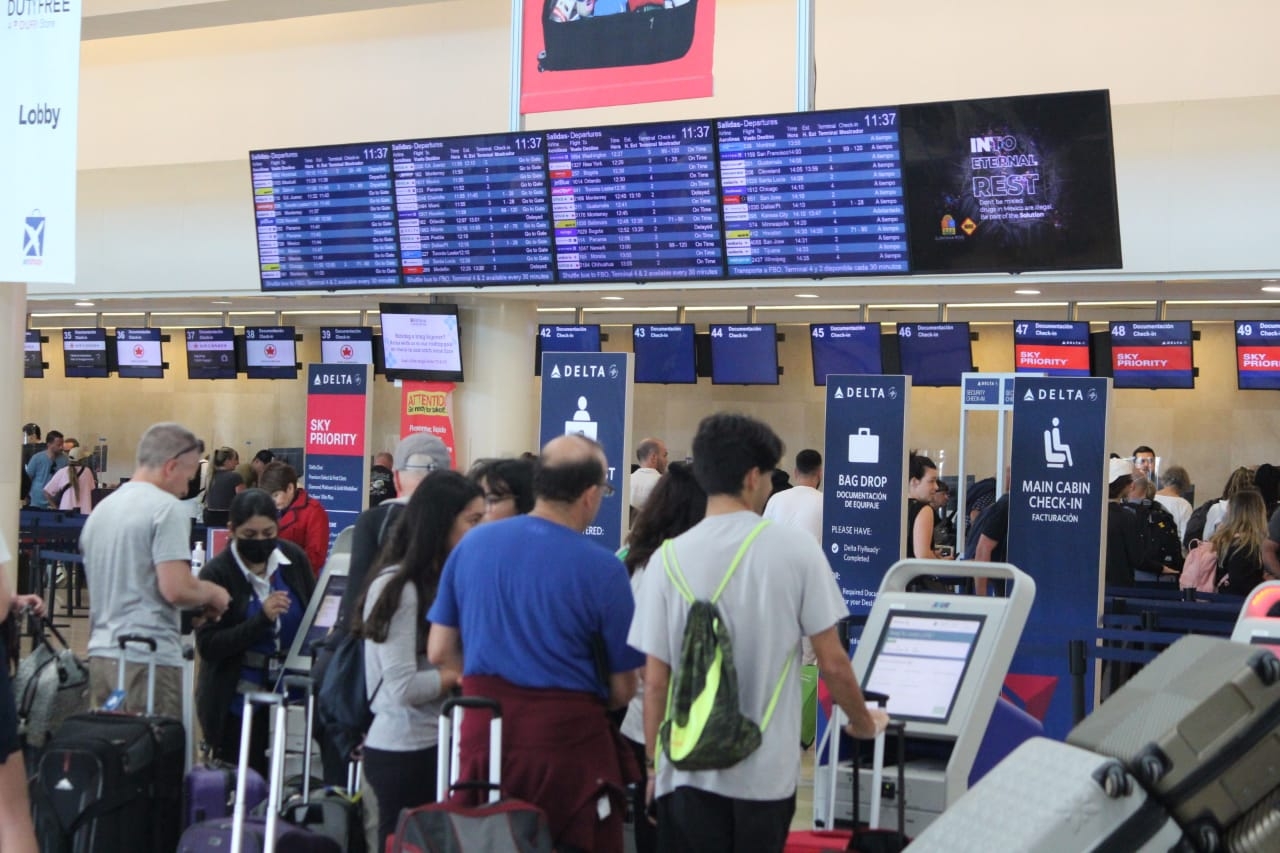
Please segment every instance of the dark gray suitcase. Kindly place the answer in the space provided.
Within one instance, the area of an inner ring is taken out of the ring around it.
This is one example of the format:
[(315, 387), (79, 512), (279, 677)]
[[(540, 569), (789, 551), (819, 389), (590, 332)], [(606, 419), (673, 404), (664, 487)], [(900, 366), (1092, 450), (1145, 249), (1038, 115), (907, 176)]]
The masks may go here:
[(1178, 640), (1069, 733), (1067, 743), (1122, 760), (1133, 774), (1181, 823), (1199, 851), (1218, 850), (1225, 830), (1275, 788), (1280, 770), (1280, 660), (1268, 649), (1211, 637), (1190, 635)]
[(908, 849), (913, 853), (1135, 853), (1166, 853), (1183, 849), (1183, 831), (1158, 801), (1148, 795), (1118, 760), (1044, 738), (1033, 738), (1020, 745), (913, 840)]

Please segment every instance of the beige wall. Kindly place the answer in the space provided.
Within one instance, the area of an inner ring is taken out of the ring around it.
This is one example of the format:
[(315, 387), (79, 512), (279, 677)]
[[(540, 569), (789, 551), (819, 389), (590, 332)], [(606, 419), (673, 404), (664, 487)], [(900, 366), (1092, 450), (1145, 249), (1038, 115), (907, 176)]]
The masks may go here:
[[(260, 447), (302, 444), (306, 383), (281, 381), (194, 382), (186, 379), (185, 355), (177, 329), (167, 330), (175, 339), (163, 347), (170, 369), (164, 380), (62, 379), (62, 354), (56, 338), (44, 348), (50, 367), (45, 379), (24, 381), (23, 417), (90, 443), (101, 434), (112, 446), (111, 477), (129, 473), (136, 438), (153, 421), (172, 419), (188, 424), (211, 445), (231, 444), (243, 455)], [(1197, 323), (1202, 339), (1195, 343), (1195, 361), (1201, 373), (1192, 391), (1115, 391), (1110, 449), (1126, 455), (1138, 444), (1151, 444), (1165, 460), (1184, 465), (1204, 494), (1218, 490), (1232, 468), (1280, 458), (1280, 413), (1276, 392), (1237, 391), (1231, 324)], [(698, 419), (714, 410), (729, 409), (747, 412), (770, 422), (784, 438), (790, 455), (806, 446), (822, 448), (825, 416), (821, 390), (813, 386), (806, 325), (779, 325), (786, 338), (778, 350), (785, 373), (778, 387), (713, 386), (707, 378), (694, 385), (636, 386), (633, 440), (652, 434), (665, 439), (675, 460), (688, 455)], [(955, 473), (958, 464), (959, 390), (954, 388), (918, 388), (913, 391), (909, 440), (913, 447), (946, 451), (945, 473)], [(983, 371), (1005, 372), (1013, 370), (1011, 324), (975, 324), (974, 362)], [(538, 384), (532, 377), (533, 342), (498, 352), (478, 347), (468, 356), (510, 364), (510, 388), (528, 394), (536, 419)], [(984, 477), (994, 469), (996, 422), (994, 414), (971, 414), (966, 470)], [(381, 377), (375, 385), (372, 447), (391, 447), (397, 437), (399, 391)], [(630, 329), (609, 325), (606, 351), (630, 350)], [(319, 332), (303, 329), (306, 338), (298, 347), (303, 362), (319, 360)], [(460, 427), (461, 464), (470, 463), (466, 436), (467, 406), (455, 403), (455, 421)], [(528, 435), (536, 435), (536, 423), (529, 424)]]

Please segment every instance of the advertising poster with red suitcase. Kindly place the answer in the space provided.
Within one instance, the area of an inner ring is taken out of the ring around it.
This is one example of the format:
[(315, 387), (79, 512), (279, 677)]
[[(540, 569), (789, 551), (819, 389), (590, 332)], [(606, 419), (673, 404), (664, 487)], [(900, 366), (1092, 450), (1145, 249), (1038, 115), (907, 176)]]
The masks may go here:
[(523, 114), (704, 97), (711, 96), (715, 0), (525, 0), (522, 24), (521, 110)]

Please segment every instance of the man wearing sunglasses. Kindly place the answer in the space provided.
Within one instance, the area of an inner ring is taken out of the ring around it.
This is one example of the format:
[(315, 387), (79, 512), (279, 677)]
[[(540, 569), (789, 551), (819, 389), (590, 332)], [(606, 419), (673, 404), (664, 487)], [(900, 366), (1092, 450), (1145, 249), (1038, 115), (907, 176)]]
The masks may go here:
[[(182, 713), (180, 624), (181, 611), (199, 609), (203, 618), (217, 620), (228, 607), (229, 597), (225, 587), (196, 579), (191, 572), (191, 520), (180, 500), (199, 465), (204, 446), (188, 429), (176, 423), (157, 423), (148, 428), (138, 444), (136, 467), (131, 478), (97, 506), (85, 525), (80, 542), (90, 594), (90, 635), (88, 644), (91, 702), (99, 708), (117, 687), (119, 649), (116, 638), (126, 635), (142, 635), (156, 642), (155, 713), (180, 718)], [(146, 664), (127, 664), (125, 710), (145, 711), (147, 683)]]

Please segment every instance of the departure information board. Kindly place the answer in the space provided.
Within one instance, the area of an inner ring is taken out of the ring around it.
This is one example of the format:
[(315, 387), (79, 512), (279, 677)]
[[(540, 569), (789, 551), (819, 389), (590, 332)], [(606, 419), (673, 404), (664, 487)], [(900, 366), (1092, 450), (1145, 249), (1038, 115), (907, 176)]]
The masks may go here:
[(254, 193), (261, 280), (265, 290), (376, 287), (393, 287), (401, 284), (396, 242), (390, 148), (383, 142), (277, 151), (251, 152), (250, 159)]
[(546, 132), (556, 263), (561, 282), (671, 280), (723, 277), (723, 266), (715, 169), (715, 143), (710, 120)]
[(726, 255), (729, 277), (838, 276), (908, 272), (910, 265), (896, 108), (878, 108), (717, 120)]
[(544, 142), (542, 133), (518, 133), (391, 143), (401, 267), (405, 284), (465, 284), (548, 283), (554, 281)]

